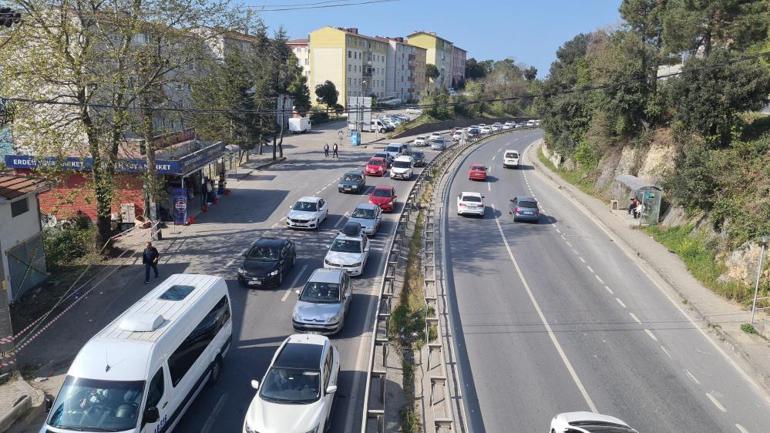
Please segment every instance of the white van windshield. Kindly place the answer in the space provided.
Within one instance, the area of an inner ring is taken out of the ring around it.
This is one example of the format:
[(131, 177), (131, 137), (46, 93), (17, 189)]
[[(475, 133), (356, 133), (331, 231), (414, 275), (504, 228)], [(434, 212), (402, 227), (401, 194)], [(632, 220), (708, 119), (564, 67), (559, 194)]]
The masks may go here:
[(52, 427), (70, 430), (109, 432), (130, 430), (136, 427), (139, 416), (145, 381), (108, 381), (79, 378), (67, 376), (54, 404), (51, 409), (48, 425)]

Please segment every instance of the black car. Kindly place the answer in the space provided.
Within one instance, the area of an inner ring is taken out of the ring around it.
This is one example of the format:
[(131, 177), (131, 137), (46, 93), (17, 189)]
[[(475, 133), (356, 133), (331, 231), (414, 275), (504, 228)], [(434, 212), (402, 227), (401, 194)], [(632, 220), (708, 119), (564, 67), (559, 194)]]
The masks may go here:
[(238, 279), (241, 284), (248, 287), (280, 287), (285, 276), (294, 265), (296, 258), (295, 244), (291, 240), (272, 238), (258, 238), (243, 255), (244, 259), (241, 267), (238, 271)]
[(366, 176), (362, 170), (356, 170), (345, 173), (340, 179), (338, 185), (338, 191), (342, 193), (345, 192), (351, 192), (360, 193), (364, 191), (366, 187)]
[(425, 156), (423, 152), (421, 151), (413, 151), (411, 157), (412, 155), (413, 161), (413, 166), (416, 167), (423, 167), (426, 165)]

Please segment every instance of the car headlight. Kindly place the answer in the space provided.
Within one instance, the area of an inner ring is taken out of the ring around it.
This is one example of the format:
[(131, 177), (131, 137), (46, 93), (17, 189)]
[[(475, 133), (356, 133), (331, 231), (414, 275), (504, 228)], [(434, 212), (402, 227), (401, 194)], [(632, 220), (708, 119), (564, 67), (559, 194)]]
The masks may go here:
[(333, 264), (330, 260), (326, 259), (324, 259), (324, 263), (328, 265), (333, 265)]
[(362, 265), (363, 262), (355, 262), (357, 263), (353, 263), (351, 266), (357, 267), (361, 265)]
[(244, 425), (244, 431), (247, 433), (258, 433), (257, 431), (248, 424), (248, 422), (245, 422)]
[(273, 271), (268, 274), (268, 276), (277, 276), (281, 270), (277, 269)]
[(238, 274), (242, 275), (246, 273), (246, 272), (244, 268), (240, 268), (237, 270)]
[(340, 183), (339, 185), (338, 183), (338, 188), (343, 188), (344, 186), (344, 185)]
[(334, 315), (327, 318), (326, 322), (329, 324), (333, 323), (337, 323), (339, 322), (341, 318), (341, 315), (338, 311), (338, 313)]

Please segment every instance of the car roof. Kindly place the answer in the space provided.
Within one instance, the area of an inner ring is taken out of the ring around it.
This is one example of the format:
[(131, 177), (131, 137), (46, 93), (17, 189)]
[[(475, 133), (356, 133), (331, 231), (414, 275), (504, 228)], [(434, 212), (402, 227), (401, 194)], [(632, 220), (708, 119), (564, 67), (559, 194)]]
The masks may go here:
[(506, 149), (505, 151), (506, 153), (511, 152), (519, 153), (518, 150), (512, 149)]
[(314, 202), (316, 203), (320, 201), (321, 199), (321, 197), (311, 196), (304, 196), (297, 200), (297, 202)]
[(339, 283), (342, 279), (345, 271), (341, 269), (335, 269), (319, 268), (314, 270), (310, 277), (308, 278), (307, 282), (337, 283)]
[(376, 185), (374, 189), (379, 189), (394, 190), (394, 187), (390, 185), (387, 185), (384, 184), (380, 185)]
[(351, 175), (353, 174), (358, 175), (363, 175), (363, 170), (359, 169), (353, 169), (344, 173), (344, 175)]
[(560, 418), (568, 423), (592, 421), (617, 424), (623, 426), (628, 426), (625, 422), (615, 417), (586, 411), (577, 411), (575, 412), (570, 412), (558, 414), (556, 418)]
[(471, 165), (471, 169), (478, 168), (485, 168), (486, 170), (486, 166), (482, 164), (478, 163), (474, 163), (472, 164)]
[(373, 210), (377, 208), (379, 208), (380, 207), (376, 205), (371, 203), (360, 203), (362, 204), (358, 204), (355, 209), (362, 209)]
[(289, 242), (285, 239), (281, 239), (268, 237), (261, 237), (252, 243), (252, 248), (253, 246), (276, 247), (280, 247)]
[(320, 368), (323, 351), (327, 340), (318, 337), (325, 337), (313, 334), (301, 334), (288, 337), (281, 351), (275, 359), (274, 366), (278, 367), (302, 369), (317, 370)]
[(537, 203), (537, 201), (534, 197), (528, 196), (516, 196), (515, 198), (519, 201), (532, 201)]
[(460, 195), (465, 196), (471, 196), (482, 197), (482, 194), (477, 192), (464, 192), (466, 191), (460, 193), (462, 194)]

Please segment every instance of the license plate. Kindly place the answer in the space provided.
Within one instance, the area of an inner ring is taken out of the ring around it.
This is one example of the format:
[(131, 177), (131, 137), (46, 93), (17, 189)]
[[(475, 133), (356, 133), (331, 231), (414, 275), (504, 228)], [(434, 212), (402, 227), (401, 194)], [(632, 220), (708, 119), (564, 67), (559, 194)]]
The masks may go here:
[(345, 187), (344, 190), (347, 191), (351, 191), (354, 189), (351, 187)]
[(528, 215), (533, 215), (533, 212), (530, 212), (526, 211), (524, 212), (523, 213), (523, 214)]
[(262, 281), (257, 279), (253, 279), (248, 282), (251, 284), (258, 285), (262, 283)]

